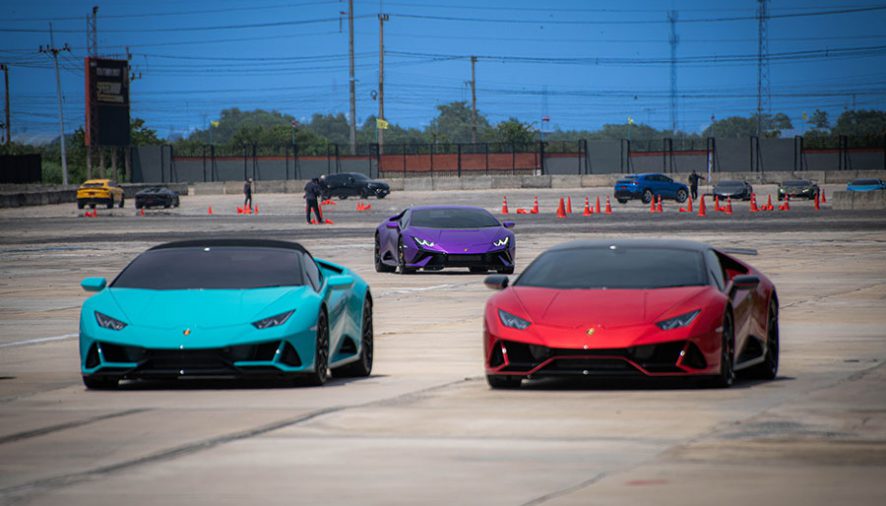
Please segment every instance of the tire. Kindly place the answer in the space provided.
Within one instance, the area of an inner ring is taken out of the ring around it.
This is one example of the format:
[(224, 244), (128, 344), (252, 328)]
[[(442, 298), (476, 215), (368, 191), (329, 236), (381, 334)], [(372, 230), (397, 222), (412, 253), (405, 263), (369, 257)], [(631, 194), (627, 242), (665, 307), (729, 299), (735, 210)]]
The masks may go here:
[(125, 197), (122, 197), (120, 202), (119, 204), (119, 208), (123, 208), (125, 203)]
[(367, 297), (364, 302), (361, 331), (361, 350), (359, 360), (341, 367), (332, 370), (331, 372), (333, 377), (368, 377), (371, 373), (373, 362), (373, 328), (372, 305), (371, 299)]
[(383, 199), (387, 196), (384, 194), (377, 194), (377, 198), (379, 199)]
[(779, 362), (780, 343), (779, 334), (779, 320), (777, 303), (773, 299), (770, 303), (768, 315), (766, 351), (764, 355), (764, 361), (760, 364), (754, 366), (746, 371), (747, 377), (755, 379), (768, 380), (773, 380), (777, 377)]
[(180, 204), (180, 199), (177, 197), (176, 196), (173, 206), (177, 208), (178, 208)]
[(367, 199), (369, 194), (368, 193), (366, 189), (362, 189), (360, 193), (360, 198), (363, 199)]
[(82, 201), (78, 200), (77, 203), (77, 207), (78, 209), (82, 209), (85, 207), (85, 203)]
[(375, 239), (374, 254), (374, 264), (376, 272), (383, 273), (388, 273), (396, 271), (397, 267), (387, 265), (382, 261), (380, 249), (379, 237), (376, 235)]
[(134, 205), (135, 205), (135, 209), (140, 209), (145, 206), (137, 201), (136, 201)]
[(647, 189), (643, 191), (641, 199), (644, 204), (649, 204), (652, 200), (654, 198), (654, 194), (653, 193), (650, 189)]
[(167, 209), (171, 207), (172, 205), (172, 203), (170, 202), (166, 202), (163, 207)]
[(95, 376), (89, 376), (82, 376), (83, 382), (87, 389), (98, 390), (110, 390), (118, 388), (119, 379), (115, 377)]
[(498, 269), (496, 271), (500, 274), (513, 274), (515, 269), (514, 266), (509, 266), (511, 267), (506, 267)]
[(398, 241), (398, 252), (397, 256), (398, 258), (398, 273), (402, 275), (407, 274), (411, 274), (415, 272), (415, 269), (406, 267), (404, 248), (402, 240), (402, 236)]
[(500, 375), (486, 375), (488, 385), (493, 389), (516, 389), (520, 388), (522, 381), (522, 377), (518, 376)]
[(470, 267), (469, 269), (470, 273), (476, 273), (474, 274), (483, 273), (487, 273), (488, 269), (484, 267)]
[(321, 386), (325, 384), (328, 376), (329, 344), (329, 328), (327, 316), (325, 311), (321, 310), (317, 322), (317, 330), (315, 356), (315, 370), (307, 375), (305, 379), (308, 386)]
[(617, 199), (618, 203), (623, 204), (627, 204), (628, 200), (626, 199)]
[(716, 388), (730, 388), (734, 383), (736, 375), (734, 368), (734, 333), (733, 318), (731, 312), (727, 312), (724, 317), (720, 358), (720, 372), (715, 376), (711, 378), (710, 386)]
[(686, 190), (681, 189), (676, 192), (676, 201), (679, 203), (683, 203), (687, 200), (688, 196), (688, 194)]
[(114, 205), (113, 197), (111, 198), (110, 198), (106, 204), (107, 209), (112, 209)]

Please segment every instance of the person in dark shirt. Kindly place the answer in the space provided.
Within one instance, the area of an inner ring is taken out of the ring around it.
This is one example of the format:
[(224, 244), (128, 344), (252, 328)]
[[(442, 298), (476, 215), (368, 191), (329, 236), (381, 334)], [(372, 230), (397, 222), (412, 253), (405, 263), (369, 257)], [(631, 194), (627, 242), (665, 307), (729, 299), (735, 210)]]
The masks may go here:
[(311, 224), (311, 210), (313, 209), (318, 224), (322, 224), (323, 222), (321, 213), (318, 202), (318, 198), (322, 192), (317, 178), (313, 178), (305, 185), (304, 192), (304, 198), (306, 202), (306, 220), (308, 224)]
[(690, 186), (691, 195), (693, 199), (697, 199), (698, 197), (697, 193), (698, 189), (698, 184), (699, 180), (704, 180), (705, 178), (699, 175), (693, 170), (688, 179)]
[(252, 195), (253, 186), (253, 182), (252, 178), (248, 178), (244, 183), (243, 191), (245, 199), (244, 200), (244, 207), (249, 207), (247, 208), (252, 209), (253, 200)]

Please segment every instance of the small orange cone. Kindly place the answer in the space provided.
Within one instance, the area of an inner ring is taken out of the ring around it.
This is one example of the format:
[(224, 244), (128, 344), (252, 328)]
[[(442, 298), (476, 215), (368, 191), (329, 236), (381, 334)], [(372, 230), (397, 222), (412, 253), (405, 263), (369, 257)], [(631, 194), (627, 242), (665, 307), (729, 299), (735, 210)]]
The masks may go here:
[(507, 198), (508, 197), (504, 196), (501, 210), (501, 214), (505, 214), (503, 215), (509, 214), (508, 206), (507, 202)]
[(756, 213), (760, 211), (760, 209), (758, 206), (756, 199), (756, 194), (752, 192), (750, 200), (750, 212), (752, 213)]
[(722, 212), (723, 210), (720, 205), (719, 198), (715, 194), (714, 198), (714, 202), (715, 206), (714, 210), (717, 212)]
[(566, 218), (566, 214), (565, 210), (564, 199), (561, 197), (559, 200), (558, 208), (557, 209), (556, 214), (558, 218)]
[(324, 222), (326, 224), (328, 224), (331, 225), (335, 223), (330, 219), (326, 218)]
[(693, 200), (691, 195), (690, 194), (688, 201), (688, 206), (687, 208), (689, 213), (692, 213), (693, 211)]
[(729, 215), (731, 215), (733, 214), (733, 210), (731, 201), (731, 197), (730, 196), (727, 200), (727, 205), (725, 209), (725, 213)]
[(820, 189), (821, 197), (820, 201), (822, 204), (827, 203), (826, 195), (824, 189)]
[(213, 211), (211, 206), (209, 206), (208, 209), (208, 215), (213, 215)]
[(536, 195), (534, 198), (534, 202), (533, 207), (530, 211), (531, 214), (538, 214), (539, 210), (538, 198)]
[(316, 219), (312, 218), (310, 222), (310, 224), (314, 225), (318, 224), (317, 223)]
[(819, 195), (817, 192), (814, 197), (814, 209), (816, 210), (820, 210), (820, 200)]
[(607, 196), (605, 210), (605, 214), (610, 215), (612, 214), (612, 210), (609, 196)]
[(699, 198), (698, 215), (700, 217), (705, 217), (706, 215), (706, 207), (705, 203), (704, 194)]
[(658, 201), (656, 212), (659, 213), (663, 213), (663, 197), (661, 196), (659, 196)]
[(524, 215), (529, 214), (529, 211), (523, 208), (517, 208), (516, 210), (516, 214), (520, 215)]
[(254, 212), (257, 216), (259, 213), (259, 206), (256, 204), (255, 207)]
[(601, 211), (601, 205), (600, 198), (601, 197), (597, 196), (595, 206), (594, 212), (598, 215)]
[(590, 207), (589, 199), (586, 195), (586, 197), (584, 205), (583, 214), (584, 216), (588, 216), (592, 214)]
[(771, 199), (771, 195), (770, 193), (767, 197), (767, 203), (764, 209), (767, 211), (771, 211), (774, 209), (773, 206)]
[(567, 205), (566, 210), (567, 214), (572, 214), (573, 210), (572, 212), (571, 196), (570, 196), (568, 197), (567, 198)]
[(139, 216), (145, 216), (144, 208), (141, 208), (139, 211)]
[(779, 206), (779, 210), (782, 211), (788, 211), (790, 210), (789, 199), (789, 195), (785, 195), (784, 201)]
[(654, 196), (650, 202), (649, 213), (652, 214), (656, 213), (656, 200)]

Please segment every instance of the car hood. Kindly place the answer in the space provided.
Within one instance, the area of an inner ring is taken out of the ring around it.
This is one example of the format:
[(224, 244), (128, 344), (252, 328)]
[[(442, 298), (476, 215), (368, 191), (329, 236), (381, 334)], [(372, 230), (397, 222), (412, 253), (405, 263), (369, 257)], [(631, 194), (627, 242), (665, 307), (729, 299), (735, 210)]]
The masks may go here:
[(556, 327), (575, 328), (591, 325), (598, 325), (603, 328), (614, 328), (653, 323), (663, 318), (669, 311), (712, 288), (708, 286), (700, 286), (665, 288), (640, 290), (636, 289), (626, 289), (560, 290), (545, 288), (514, 286), (512, 292), (532, 322)]
[(236, 290), (208, 289), (204, 290), (153, 290), (122, 288), (109, 288), (104, 292), (107, 297), (105, 304), (100, 303), (94, 308), (104, 313), (107, 304), (113, 304), (122, 314), (109, 312), (109, 316), (120, 318), (133, 325), (163, 329), (184, 327), (208, 329), (248, 323), (292, 309), (307, 291), (307, 287), (275, 287), (258, 289)]
[(419, 227), (410, 227), (408, 231), (410, 235), (426, 240), (433, 241), (438, 249), (460, 253), (486, 251), (493, 248), (493, 242), (508, 235), (503, 227), (488, 227), (476, 229), (438, 229)]

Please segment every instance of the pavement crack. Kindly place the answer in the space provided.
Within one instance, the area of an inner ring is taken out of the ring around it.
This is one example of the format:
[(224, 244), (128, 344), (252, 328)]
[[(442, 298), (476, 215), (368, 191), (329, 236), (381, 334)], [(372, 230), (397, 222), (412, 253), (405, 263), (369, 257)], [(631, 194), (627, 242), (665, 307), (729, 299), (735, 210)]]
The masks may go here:
[(560, 489), (538, 497), (522, 504), (521, 506), (536, 506), (557, 498), (577, 491), (590, 486), (596, 483), (606, 477), (607, 473), (599, 473), (592, 477), (579, 483)]
[(21, 432), (0, 437), (0, 445), (19, 441), (69, 429), (79, 427), (106, 420), (132, 415), (149, 411), (149, 409), (142, 408), (140, 409), (132, 409), (88, 418), (50, 426), (28, 431)]

